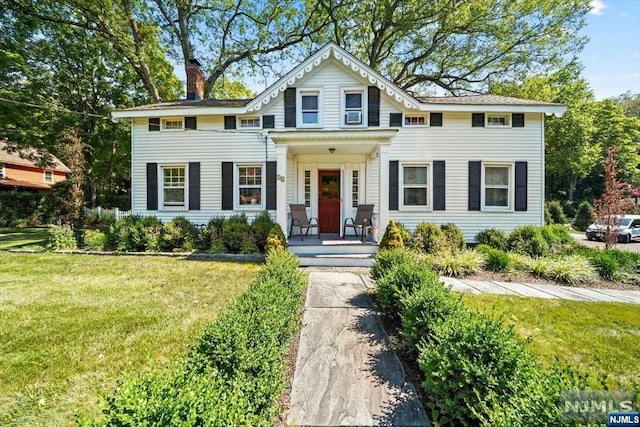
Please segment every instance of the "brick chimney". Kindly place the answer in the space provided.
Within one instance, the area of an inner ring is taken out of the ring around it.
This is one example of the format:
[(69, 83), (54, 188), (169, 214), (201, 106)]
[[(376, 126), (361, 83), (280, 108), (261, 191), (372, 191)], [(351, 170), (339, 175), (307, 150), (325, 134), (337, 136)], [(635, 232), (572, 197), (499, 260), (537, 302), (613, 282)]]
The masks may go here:
[(191, 58), (188, 62), (186, 69), (187, 91), (187, 100), (201, 100), (204, 96), (204, 84), (205, 76), (203, 71), (202, 71), (200, 62), (196, 58)]

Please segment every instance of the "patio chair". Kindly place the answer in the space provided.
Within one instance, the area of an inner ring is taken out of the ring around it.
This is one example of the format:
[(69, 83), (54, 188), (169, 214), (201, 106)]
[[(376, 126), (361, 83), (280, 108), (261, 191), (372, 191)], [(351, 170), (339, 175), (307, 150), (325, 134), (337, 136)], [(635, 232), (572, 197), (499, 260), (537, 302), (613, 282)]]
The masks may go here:
[[(301, 240), (304, 240), (303, 235), (303, 229), (306, 229), (304, 236), (308, 236), (309, 230), (312, 228), (318, 228), (318, 239), (321, 239), (318, 219), (314, 217), (309, 219), (307, 216), (306, 209), (304, 204), (290, 204), (291, 214), (291, 224), (289, 232), (289, 238), (291, 237), (294, 226), (299, 228)], [(312, 223), (313, 219), (316, 223)]]
[(353, 218), (346, 218), (344, 223), (343, 230), (343, 238), (347, 237), (346, 236), (346, 228), (353, 228), (356, 236), (358, 236), (358, 230), (361, 230), (361, 241), (364, 241), (368, 228), (372, 226), (372, 220), (374, 205), (370, 204), (366, 204), (364, 205), (358, 205), (355, 219)]

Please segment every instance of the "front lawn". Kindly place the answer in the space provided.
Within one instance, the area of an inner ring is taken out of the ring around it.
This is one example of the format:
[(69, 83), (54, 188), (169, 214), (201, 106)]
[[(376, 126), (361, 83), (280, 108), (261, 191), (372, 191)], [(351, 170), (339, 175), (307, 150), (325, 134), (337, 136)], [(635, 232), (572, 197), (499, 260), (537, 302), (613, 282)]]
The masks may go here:
[(483, 294), (479, 295), (465, 294), (462, 299), (467, 306), (477, 311), (484, 311), (498, 315), (503, 313), (505, 323), (512, 324), (521, 336), (531, 338), (530, 347), (540, 360), (547, 364), (552, 363), (555, 357), (581, 370), (608, 377), (607, 383), (613, 389), (628, 389), (640, 386), (640, 306), (632, 304), (623, 304), (528, 298), (500, 295)]
[(43, 246), (48, 243), (50, 236), (50, 228), (0, 228), (0, 250), (6, 250), (15, 249), (31, 245), (38, 245)]
[(111, 392), (124, 372), (135, 372), (160, 364), (184, 352), (200, 329), (215, 318), (218, 312), (244, 291), (259, 267), (255, 264), (212, 262), (162, 258), (45, 254), (20, 254), (0, 253), (0, 397), (0, 425), (72, 425), (77, 411), (92, 416), (98, 415), (98, 392)]

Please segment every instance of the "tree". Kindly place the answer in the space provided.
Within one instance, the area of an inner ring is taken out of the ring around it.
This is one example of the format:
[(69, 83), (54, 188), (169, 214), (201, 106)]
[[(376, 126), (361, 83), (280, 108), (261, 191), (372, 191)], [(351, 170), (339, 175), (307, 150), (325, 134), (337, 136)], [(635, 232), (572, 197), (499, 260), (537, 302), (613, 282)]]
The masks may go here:
[(640, 118), (640, 93), (632, 94), (629, 90), (627, 92), (618, 96), (612, 99), (614, 102), (622, 107), (626, 115), (638, 118)]

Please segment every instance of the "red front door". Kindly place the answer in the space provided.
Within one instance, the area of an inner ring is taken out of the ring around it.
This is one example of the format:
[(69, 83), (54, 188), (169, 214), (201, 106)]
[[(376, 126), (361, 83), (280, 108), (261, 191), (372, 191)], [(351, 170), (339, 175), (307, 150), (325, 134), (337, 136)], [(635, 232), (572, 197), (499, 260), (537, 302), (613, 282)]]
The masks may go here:
[(321, 233), (339, 233), (340, 229), (340, 170), (319, 170), (319, 201), (318, 212), (319, 226)]

